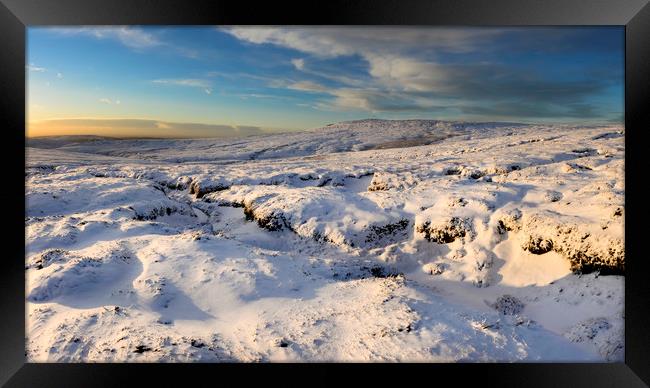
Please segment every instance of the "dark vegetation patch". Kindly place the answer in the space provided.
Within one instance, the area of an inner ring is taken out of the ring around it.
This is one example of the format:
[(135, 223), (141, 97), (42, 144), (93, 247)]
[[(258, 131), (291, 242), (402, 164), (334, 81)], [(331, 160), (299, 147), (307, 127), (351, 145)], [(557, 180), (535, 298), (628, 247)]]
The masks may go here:
[(514, 315), (518, 314), (522, 312), (524, 308), (524, 304), (520, 300), (515, 297), (511, 295), (506, 294), (498, 298), (491, 306), (495, 309), (501, 314), (506, 315)]
[[(570, 262), (572, 272), (582, 274), (596, 272), (602, 275), (625, 275), (625, 251), (623, 241), (616, 239), (603, 242), (603, 238), (607, 239), (607, 236), (594, 235), (581, 229), (577, 224), (558, 223), (555, 227), (546, 227), (544, 232), (532, 232), (522, 245), (523, 249), (535, 254), (544, 254), (552, 250), (566, 257)], [(535, 230), (536, 228), (533, 224), (539, 223), (546, 226), (553, 221), (533, 215), (532, 221), (528, 221), (524, 230)]]
[(470, 220), (466, 218), (452, 217), (445, 222), (435, 225), (428, 221), (416, 226), (416, 232), (423, 233), (427, 241), (435, 242), (441, 244), (445, 244), (453, 242), (458, 238), (466, 237), (471, 230), (470, 224)]
[(163, 206), (157, 207), (152, 209), (146, 213), (136, 212), (134, 219), (139, 221), (150, 220), (154, 220), (161, 216), (168, 216), (179, 211), (179, 209), (175, 207)]
[(604, 260), (597, 255), (592, 255), (582, 252), (577, 252), (569, 257), (571, 264), (571, 269), (574, 273), (581, 274), (587, 274), (596, 272), (600, 275), (618, 275), (623, 276), (625, 273), (625, 268), (624, 257), (612, 263)]
[(329, 183), (332, 182), (332, 178), (330, 177), (323, 177), (316, 185), (316, 187), (323, 187)]
[(486, 175), (486, 173), (480, 170), (474, 170), (470, 172), (468, 176), (472, 179), (478, 179)]
[(513, 209), (506, 211), (502, 214), (497, 222), (497, 232), (500, 234), (504, 234), (508, 231), (519, 231), (522, 226), (521, 220), (522, 216), (522, 212), (518, 209)]
[(396, 330), (399, 332), (406, 332), (408, 333), (412, 331), (413, 329), (411, 324), (409, 324), (405, 327), (401, 327)]
[(587, 156), (592, 156), (597, 154), (597, 150), (592, 148), (580, 148), (572, 150), (572, 152), (578, 154), (582, 157)]
[[(389, 269), (384, 267), (378, 266), (374, 266), (369, 269), (370, 274), (374, 277), (377, 278), (395, 278), (401, 275), (403, 275), (394, 269)], [(369, 270), (365, 267), (361, 268), (364, 269)]]
[(134, 353), (138, 353), (141, 354), (145, 352), (151, 351), (153, 349), (145, 345), (138, 345), (134, 351)]
[(25, 169), (25, 177), (28, 177), (38, 175), (42, 175), (47, 174), (54, 171), (54, 168), (50, 169), (46, 168), (42, 168), (45, 166), (37, 166), (33, 167), (30, 167)]
[(248, 204), (244, 203), (244, 213), (248, 221), (256, 221), (259, 226), (266, 229), (270, 231), (277, 231), (282, 230), (286, 228), (291, 229), (290, 225), (282, 213), (278, 212), (271, 212), (271, 213), (262, 215), (256, 212), (252, 204)]
[(624, 135), (622, 133), (618, 132), (611, 132), (613, 133), (608, 133), (602, 134), (592, 137), (592, 140), (607, 139), (612, 138), (616, 138), (621, 137)]
[(455, 135), (439, 135), (425, 136), (417, 138), (411, 139), (402, 139), (390, 141), (374, 145), (375, 146), (369, 146), (365, 149), (372, 150), (377, 150), (397, 148), (403, 148), (420, 146), (433, 144), (450, 137)]
[(566, 163), (566, 166), (565, 171), (590, 171), (593, 169), (592, 168), (587, 166), (575, 163)]
[(409, 219), (401, 219), (399, 221), (381, 226), (371, 225), (368, 229), (368, 233), (365, 240), (366, 243), (375, 242), (385, 237), (389, 236), (393, 236), (401, 232), (405, 232), (409, 224)]
[(506, 227), (503, 221), (498, 219), (496, 229), (498, 234), (505, 234), (508, 229)]
[(549, 252), (553, 249), (553, 241), (549, 239), (543, 238), (539, 236), (529, 236), (529, 238), (522, 244), (522, 248), (534, 254), (538, 255), (543, 254)]
[(371, 192), (374, 191), (386, 191), (390, 188), (389, 187), (387, 182), (383, 181), (375, 180), (374, 177), (367, 189), (367, 190)]
[(320, 178), (316, 175), (312, 174), (308, 174), (299, 176), (300, 181), (306, 181), (317, 180)]
[(560, 192), (552, 190), (547, 190), (549, 191), (546, 191), (544, 196), (547, 201), (552, 202), (557, 202), (563, 198), (563, 196)]
[(460, 175), (461, 173), (461, 168), (459, 167), (450, 167), (446, 169), (445, 168), (444, 175)]
[(586, 321), (581, 322), (572, 327), (566, 335), (568, 338), (574, 342), (582, 342), (588, 340), (593, 340), (598, 334), (600, 332), (608, 330), (611, 328), (611, 324), (604, 318), (594, 318)]
[(172, 190), (184, 190), (188, 188), (191, 184), (193, 182), (192, 178), (186, 176), (182, 176), (175, 181), (167, 181), (157, 182), (160, 184)]
[(197, 180), (193, 180), (189, 187), (189, 194), (194, 194), (197, 199), (201, 198), (205, 195), (212, 192), (227, 190), (230, 186), (223, 183), (217, 183), (201, 182)]
[(60, 249), (51, 249), (41, 254), (31, 263), (26, 268), (33, 268), (39, 270), (44, 268), (55, 262), (63, 262), (70, 252)]
[(383, 266), (378, 264), (372, 264), (366, 263), (369, 265), (361, 265), (357, 266), (353, 265), (340, 272), (333, 273), (333, 278), (343, 280), (355, 280), (371, 278), (376, 278), (385, 279), (383, 278), (397, 279), (402, 278), (404, 275), (395, 268)]

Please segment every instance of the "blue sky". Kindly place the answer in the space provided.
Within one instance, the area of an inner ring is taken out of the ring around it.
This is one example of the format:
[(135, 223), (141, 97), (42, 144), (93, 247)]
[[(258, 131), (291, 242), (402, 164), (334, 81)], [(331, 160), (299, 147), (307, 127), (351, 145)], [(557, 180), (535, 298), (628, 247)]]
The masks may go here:
[(623, 27), (479, 28), (397, 27), (204, 27), (121, 27), (29, 28), (27, 53), (28, 97), (28, 135), (89, 134), (147, 136), (219, 136), (225, 134), (248, 134), (263, 130), (300, 130), (339, 121), (364, 118), (417, 118), (476, 121), (555, 122), (586, 123), (623, 122), (624, 34)]

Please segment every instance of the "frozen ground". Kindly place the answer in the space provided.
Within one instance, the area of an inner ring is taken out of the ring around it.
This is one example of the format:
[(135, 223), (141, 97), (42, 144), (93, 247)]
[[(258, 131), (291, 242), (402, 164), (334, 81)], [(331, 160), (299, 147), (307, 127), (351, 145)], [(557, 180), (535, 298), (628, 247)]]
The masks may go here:
[(219, 361), (623, 361), (624, 294), (624, 131), (622, 127), (571, 127), (484, 123), (367, 120), (342, 123), (304, 132), (227, 140), (162, 140), (54, 139), (52, 144), (42, 139), (27, 148), (26, 199), (27, 356), (30, 361), (166, 362)]

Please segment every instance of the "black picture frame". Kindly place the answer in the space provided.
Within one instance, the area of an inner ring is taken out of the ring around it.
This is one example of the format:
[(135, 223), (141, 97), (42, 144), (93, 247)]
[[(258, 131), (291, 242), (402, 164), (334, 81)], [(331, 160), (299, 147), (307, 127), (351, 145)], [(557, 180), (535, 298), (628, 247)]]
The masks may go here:
[[(224, 383), (224, 376), (236, 374), (240, 384), (250, 379), (263, 377), (282, 383), (292, 382), (299, 384), (348, 382), (352, 376), (369, 384), (373, 380), (406, 382), (413, 371), (425, 378), (424, 384), (442, 384), (442, 377), (456, 377), (461, 384), (470, 382), (490, 386), (642, 387), (650, 383), (650, 314), (650, 281), (646, 280), (650, 265), (643, 249), (648, 209), (643, 191), (649, 165), (645, 149), (650, 122), (650, 6), (647, 0), (490, 0), (441, 0), (332, 0), (325, 2), (232, 1), (214, 0), (118, 0), (0, 0), (0, 106), (4, 146), (0, 155), (4, 178), (0, 194), (4, 228), (0, 291), (0, 383), (13, 387), (66, 386), (111, 386), (134, 383), (152, 385), (153, 380), (168, 386), (176, 375), (184, 380), (183, 385), (215, 385)], [(274, 25), (304, 25), (309, 24), (513, 26), (610, 25), (625, 25), (625, 160), (626, 208), (625, 231), (626, 250), (625, 313), (625, 363), (557, 364), (424, 364), (408, 365), (364, 364), (275, 364), (269, 365), (231, 364), (46, 364), (25, 362), (25, 317), (24, 224), (25, 204), (23, 198), (25, 137), (25, 61), (26, 27), (52, 25), (123, 25), (128, 24), (195, 25), (253, 24)], [(304, 374), (299, 380), (295, 377), (297, 372)]]

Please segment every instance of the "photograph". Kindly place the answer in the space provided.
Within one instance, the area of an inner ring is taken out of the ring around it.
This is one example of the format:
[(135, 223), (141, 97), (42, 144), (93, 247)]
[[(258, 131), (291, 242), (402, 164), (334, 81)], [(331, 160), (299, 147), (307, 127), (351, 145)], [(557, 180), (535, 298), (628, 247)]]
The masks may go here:
[(626, 26), (150, 25), (34, 25), (25, 28), (25, 362), (29, 363), (625, 363), (625, 132)]

